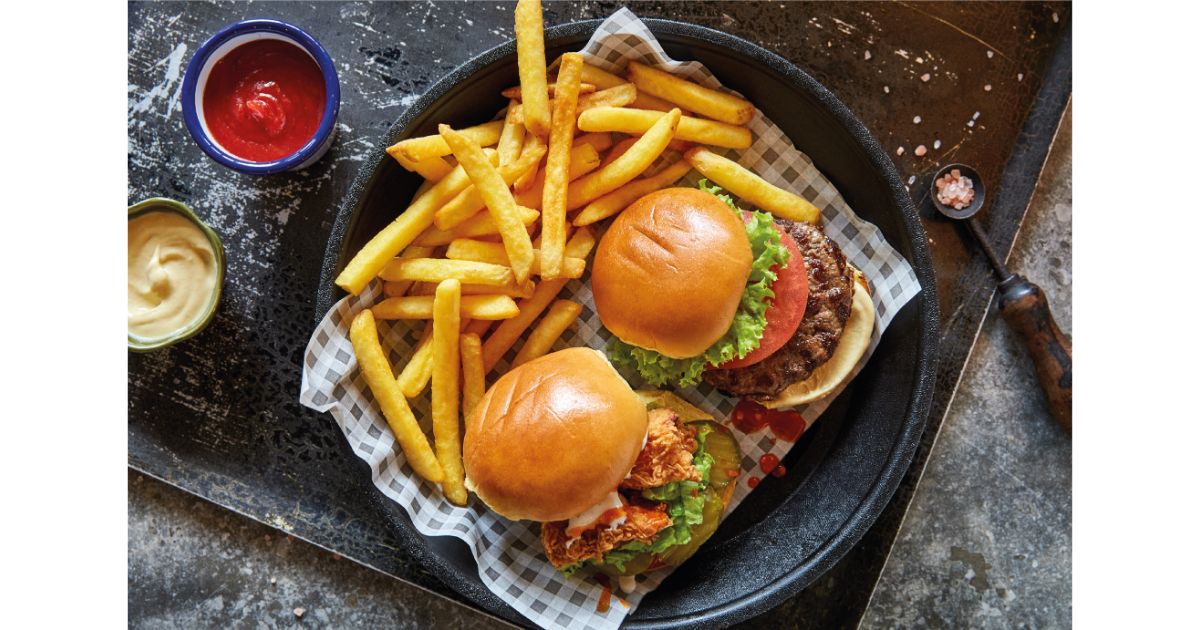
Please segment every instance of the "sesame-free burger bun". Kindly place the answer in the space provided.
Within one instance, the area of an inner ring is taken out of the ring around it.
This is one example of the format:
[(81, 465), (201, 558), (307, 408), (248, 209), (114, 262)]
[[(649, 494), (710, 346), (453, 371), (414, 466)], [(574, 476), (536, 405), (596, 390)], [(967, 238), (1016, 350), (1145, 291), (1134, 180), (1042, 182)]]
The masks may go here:
[(555, 521), (568, 519), (585, 511), (615, 489), (633, 467), (648, 430), (648, 414), (644, 404), (600, 352), (589, 348), (570, 348), (543, 356), (512, 369), (491, 386), (467, 419), (462, 453), (467, 487), (494, 511), (511, 520)]
[(622, 341), (675, 358), (693, 357), (705, 351), (728, 330), (743, 295), (753, 262), (751, 248), (742, 219), (715, 195), (693, 188), (669, 188), (650, 193), (631, 204), (612, 223), (598, 245), (590, 280), (597, 312), (604, 326)]

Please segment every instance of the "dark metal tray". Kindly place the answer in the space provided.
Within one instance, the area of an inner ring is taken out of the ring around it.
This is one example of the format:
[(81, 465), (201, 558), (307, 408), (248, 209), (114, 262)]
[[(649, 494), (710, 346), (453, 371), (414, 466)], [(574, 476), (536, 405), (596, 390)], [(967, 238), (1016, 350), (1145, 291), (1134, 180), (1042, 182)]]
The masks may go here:
[[(699, 553), (646, 598), (625, 623), (631, 628), (673, 626), (688, 623), (730, 623), (769, 608), (809, 584), (836, 561), (862, 536), (888, 501), (908, 467), (924, 426), (933, 388), (939, 320), (932, 261), (917, 213), (891, 161), (859, 120), (831, 92), (786, 60), (740, 38), (691, 24), (646, 19), (668, 54), (677, 59), (701, 61), (726, 85), (746, 95), (807, 154), (863, 218), (875, 224), (915, 268), (924, 291), (897, 314), (867, 367), (784, 459), (790, 474), (764, 483), (738, 507)], [(382, 149), (403, 138), (434, 133), (439, 122), (464, 125), (488, 119), (506, 103), (498, 93), (517, 79), (515, 43), (510, 41), (473, 59), (438, 81), (407, 110), (366, 160), (334, 225), (325, 259), (315, 315), (318, 320), (341, 294), (332, 281), (351, 255), (396, 216), (398, 200), (410, 199), (421, 179), (403, 170)], [(476, 603), (497, 613), (505, 605), (480, 582), (476, 564), (463, 543), (450, 537), (425, 537), (417, 532), (399, 506), (382, 499), (377, 502), (427, 567)], [(546, 32), (548, 58), (582, 47), (601, 21), (592, 20), (553, 27)]]

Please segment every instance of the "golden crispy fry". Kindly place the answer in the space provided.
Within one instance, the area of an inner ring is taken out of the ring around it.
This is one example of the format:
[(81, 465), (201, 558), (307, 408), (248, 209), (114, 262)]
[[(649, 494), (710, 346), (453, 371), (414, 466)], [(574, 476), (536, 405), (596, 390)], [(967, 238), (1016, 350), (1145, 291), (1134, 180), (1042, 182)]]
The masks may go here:
[(432, 322), (429, 322), (424, 330), (420, 339), (409, 361), (401, 372), (395, 379), (405, 397), (410, 399), (419, 396), (428, 383), (431, 376), (433, 356), (432, 351)]
[(515, 26), (519, 77), (525, 98), (523, 101), (525, 126), (529, 132), (544, 138), (548, 135), (550, 127), (550, 112), (548, 101), (547, 73), (543, 31), (543, 18), (540, 0), (518, 0), (515, 12)]
[(424, 258), (410, 259), (396, 258), (388, 264), (379, 275), (386, 281), (395, 281), (410, 280), (426, 282), (440, 282), (446, 279), (456, 279), (462, 282), (499, 286), (514, 283), (514, 276), (511, 269), (497, 265), (470, 261)]
[[(499, 360), (549, 304), (567, 283), (567, 279), (546, 280), (538, 284), (532, 296), (519, 302), (520, 314), (516, 317), (505, 320), (489, 335), (483, 346), (483, 358), (485, 373), (490, 372)], [(580, 228), (573, 235), (566, 245), (565, 252), (568, 256), (585, 259), (595, 244), (595, 237), (590, 228)]]
[[(489, 212), (481, 212), (450, 230), (438, 230), (435, 226), (431, 226), (413, 242), (418, 245), (433, 247), (447, 245), (456, 238), (471, 238), (498, 235), (499, 231)], [(533, 225), (541, 214), (538, 210), (518, 205), (518, 211), (519, 219), (523, 225), (528, 226)]]
[(462, 411), (464, 418), (469, 417), (485, 392), (485, 377), (482, 360), (480, 335), (472, 333), (465, 333), (460, 336), (460, 352), (463, 382), (462, 383)]
[[(613, 146), (612, 134), (603, 132), (581, 134), (575, 138), (573, 148), (577, 148), (585, 144), (592, 146), (598, 153), (607, 150)], [(573, 166), (574, 164), (574, 155), (573, 157)]]
[(601, 69), (591, 64), (585, 63), (581, 70), (581, 81), (596, 85), (601, 90), (615, 87), (629, 82), (626, 79), (614, 74)]
[[(435, 184), (415, 201), (395, 220), (382, 230), (360, 249), (336, 278), (335, 283), (351, 294), (357, 295), (379, 272), (393, 258), (412, 243), (423, 231), (431, 227), (437, 210), (469, 185), (470, 180), (460, 165)], [(488, 159), (496, 159), (496, 152), (488, 151)]]
[(615, 144), (602, 160), (599, 166), (602, 168), (610, 164), (618, 158), (626, 153), (639, 138), (635, 136), (623, 139)]
[[(435, 157), (447, 156), (452, 153), (449, 147), (439, 135), (431, 135), (404, 140), (388, 148), (389, 153), (395, 151), (399, 152), (407, 159), (413, 162), (419, 162)], [(497, 120), (458, 130), (483, 147), (489, 147), (497, 144), (503, 129), (504, 120)]]
[[(678, 106), (674, 104), (659, 98), (643, 92), (638, 92), (637, 96), (630, 105), (634, 108), (666, 112)], [(692, 112), (680, 107), (682, 114), (687, 115)]]
[(744, 99), (722, 91), (711, 89), (632, 60), (628, 66), (627, 71), (630, 81), (636, 85), (640, 93), (658, 97), (712, 119), (734, 125), (745, 125), (753, 118), (755, 108), (752, 103)]
[[(486, 207), (484, 200), (477, 187), (472, 185), (467, 187), (443, 207), (436, 212), (434, 223), (438, 229), (449, 230), (474, 216)], [(545, 145), (539, 144), (527, 151), (523, 151), (517, 160), (508, 164), (501, 164), (498, 171), (506, 184), (511, 185), (525, 173), (535, 171), (546, 151)]]
[[(644, 133), (655, 122), (667, 114), (644, 109), (599, 107), (579, 113), (578, 128), (584, 132), (602, 131), (617, 132), (638, 135)], [(684, 116), (680, 120), (675, 138), (683, 141), (735, 149), (744, 149), (750, 146), (752, 139), (749, 129), (714, 121)]]
[(508, 253), (517, 282), (524, 282), (530, 275), (533, 261), (532, 244), (528, 233), (521, 221), (517, 205), (507, 183), (493, 165), (486, 159), (480, 147), (469, 139), (453, 130), (447, 125), (439, 125), (439, 132), (451, 147), (457, 160), (464, 168), (484, 201), (493, 220), (498, 228)]
[(816, 223), (820, 221), (820, 211), (812, 204), (800, 196), (772, 185), (735, 162), (714, 153), (702, 147), (696, 147), (686, 153), (685, 158), (692, 166), (709, 180), (750, 204), (775, 215), (789, 220)]
[(635, 180), (618, 189), (599, 198), (589, 204), (575, 216), (573, 222), (574, 226), (585, 226), (612, 216), (624, 210), (627, 206), (648, 193), (670, 186), (686, 175), (692, 168), (691, 164), (685, 160), (679, 160), (653, 176)]
[(460, 282), (450, 279), (439, 283), (434, 299), (433, 336), (434, 356), (432, 378), (432, 420), (436, 456), (444, 474), (442, 485), (444, 493), (448, 500), (457, 505), (465, 505), (467, 500), (461, 455), (461, 437), (459, 429), (460, 363), (459, 348), (460, 314)]
[[(539, 136), (528, 134), (522, 149), (522, 156), (530, 152), (538, 153), (539, 161), (545, 154), (546, 145)], [(531, 185), (538, 169), (534, 168), (519, 176), (517, 180), (513, 183), (513, 189), (515, 193), (520, 193), (528, 189)]]
[[(404, 295), (411, 289), (413, 281), (399, 281), (397, 282), (384, 282), (384, 292), (387, 297), (399, 297)], [(415, 246), (416, 245), (407, 247), (400, 255), (399, 258), (407, 259), (414, 258), (427, 258), (433, 255), (434, 248)]]
[(420, 174), (425, 180), (436, 182), (452, 171), (454, 167), (442, 157), (433, 157), (417, 162), (410, 161), (397, 149), (398, 145), (394, 145), (386, 150), (404, 169)]
[(624, 83), (619, 85), (590, 94), (580, 96), (578, 102), (578, 111), (604, 106), (621, 107), (634, 103), (638, 95), (636, 87), (631, 83)]
[(566, 239), (566, 191), (569, 181), (570, 154), (575, 133), (576, 111), (579, 90), (580, 74), (584, 59), (577, 53), (568, 53), (563, 55), (558, 77), (559, 89), (553, 113), (550, 140), (544, 179), (541, 232), (542, 236), (540, 275), (547, 279), (559, 278), (562, 273), (563, 255)]
[(408, 462), (419, 475), (434, 483), (441, 482), (445, 477), (443, 469), (425, 437), (393, 376), (385, 354), (380, 344), (374, 318), (370, 310), (363, 310), (355, 316), (350, 328), (350, 339), (360, 368)]
[[(508, 261), (506, 253), (501, 244), (468, 239), (457, 239), (449, 245), (446, 254), (446, 258), (458, 260), (471, 260), (501, 265), (507, 265)], [(570, 257), (563, 258), (562, 278), (578, 278), (582, 276), (586, 263), (583, 259)], [(541, 262), (542, 252), (541, 248), (535, 248), (534, 274), (541, 275), (544, 279), (546, 275), (541, 273)]]
[(468, 334), (473, 334), (481, 338), (488, 330), (491, 326), (493, 322), (488, 320), (472, 320), (469, 324), (463, 327), (463, 333)]
[(664, 115), (638, 139), (629, 151), (607, 166), (587, 175), (572, 183), (568, 188), (567, 209), (571, 210), (582, 207), (591, 201), (627, 183), (636, 177), (654, 162), (664, 150), (674, 135), (681, 116), (680, 112), (676, 109)]
[[(580, 143), (572, 148), (568, 177), (571, 182), (599, 167), (601, 160), (599, 155), (591, 143)], [(536, 209), (540, 209), (543, 198), (545, 175), (544, 168), (538, 172), (528, 190), (516, 193), (515, 198), (520, 205)]]
[[(501, 91), (501, 96), (510, 99), (522, 100), (520, 86), (512, 86)], [(580, 83), (578, 92), (580, 95), (596, 93), (597, 88), (594, 84), (584, 83)], [(548, 97), (552, 100), (556, 97), (557, 87), (557, 83), (552, 83), (548, 85)]]
[(528, 280), (524, 283), (498, 286), (475, 284), (462, 284), (462, 293), (465, 296), (478, 295), (503, 295), (514, 298), (527, 298), (531, 296), (535, 288), (536, 283), (532, 280)]
[(497, 146), (497, 150), (499, 158), (499, 165), (502, 167), (515, 161), (520, 156), (526, 130), (518, 117), (518, 111), (519, 105), (515, 100), (511, 100), (507, 108), (501, 133)]
[(525, 343), (514, 359), (512, 368), (544, 355), (549, 351), (553, 344), (576, 320), (581, 312), (582, 308), (580, 304), (567, 300), (557, 300), (549, 309), (544, 317), (530, 333)]
[[(434, 315), (434, 296), (409, 296), (407, 297), (386, 298), (370, 308), (377, 319), (389, 320), (406, 319), (431, 319)], [(518, 307), (512, 297), (496, 294), (491, 295), (462, 295), (460, 308), (462, 315), (473, 319), (490, 320), (508, 319), (518, 314)]]

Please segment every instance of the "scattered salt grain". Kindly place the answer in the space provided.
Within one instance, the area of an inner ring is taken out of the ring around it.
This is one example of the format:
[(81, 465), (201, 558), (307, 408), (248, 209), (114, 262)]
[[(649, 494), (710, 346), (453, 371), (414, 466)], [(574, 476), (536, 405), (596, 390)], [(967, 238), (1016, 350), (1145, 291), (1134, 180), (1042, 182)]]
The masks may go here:
[(994, 54), (992, 50), (987, 50), (987, 52), (986, 52), (988, 59), (993, 58)]
[(913, 118), (913, 123), (916, 124), (920, 124), (922, 120), (920, 116), (918, 115)]
[(935, 150), (940, 149), (941, 143), (940, 139), (935, 139), (933, 147)]
[(302, 618), (306, 612), (306, 609), (302, 607), (297, 607), (293, 609), (293, 614), (298, 618)]
[(926, 74), (921, 75), (920, 80), (923, 82), (928, 82), (932, 76), (928, 73), (924, 73)]
[(923, 64), (924, 63), (924, 59), (921, 57), (916, 57), (915, 61), (919, 64)]
[(979, 110), (973, 113), (972, 120), (976, 120), (979, 118), (980, 114)]
[(883, 89), (884, 93), (886, 94), (890, 93), (890, 89), (888, 86), (884, 86)]
[(864, 51), (864, 60), (870, 60), (872, 57), (871, 53), (868, 49), (868, 51)]
[(969, 127), (973, 127), (975, 125), (975, 121), (973, 120), (967, 122), (967, 126)]
[(1057, 13), (1058, 12), (1052, 12), (1052, 20), (1055, 24), (1059, 22), (1059, 17)]
[(906, 184), (911, 185), (915, 182), (916, 178), (915, 176), (910, 176)]
[(1018, 82), (1023, 81), (1023, 73), (1018, 73), (1017, 76)]
[(903, 146), (901, 146), (896, 149), (896, 154), (897, 156), (901, 156), (904, 154), (905, 150)]
[(989, 92), (992, 90), (992, 85), (990, 84), (985, 84), (984, 88), (984, 91)]
[(925, 145), (920, 145), (914, 150), (914, 154), (919, 157), (923, 157), (927, 152)]

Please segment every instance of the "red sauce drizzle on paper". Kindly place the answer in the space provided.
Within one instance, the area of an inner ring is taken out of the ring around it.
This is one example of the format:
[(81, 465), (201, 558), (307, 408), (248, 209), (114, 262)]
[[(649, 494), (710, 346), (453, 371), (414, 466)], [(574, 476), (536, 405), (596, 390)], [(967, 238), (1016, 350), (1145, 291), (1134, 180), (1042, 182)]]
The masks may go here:
[(794, 442), (802, 436), (808, 425), (799, 412), (792, 410), (771, 410), (749, 399), (742, 399), (735, 408), (731, 417), (731, 422), (735, 428), (744, 433), (752, 433), (769, 426), (773, 434), (779, 439), (790, 442)]
[(595, 610), (599, 613), (606, 613), (610, 606), (612, 592), (612, 588), (608, 576), (599, 572), (595, 577), (597, 581), (602, 587), (602, 591)]

